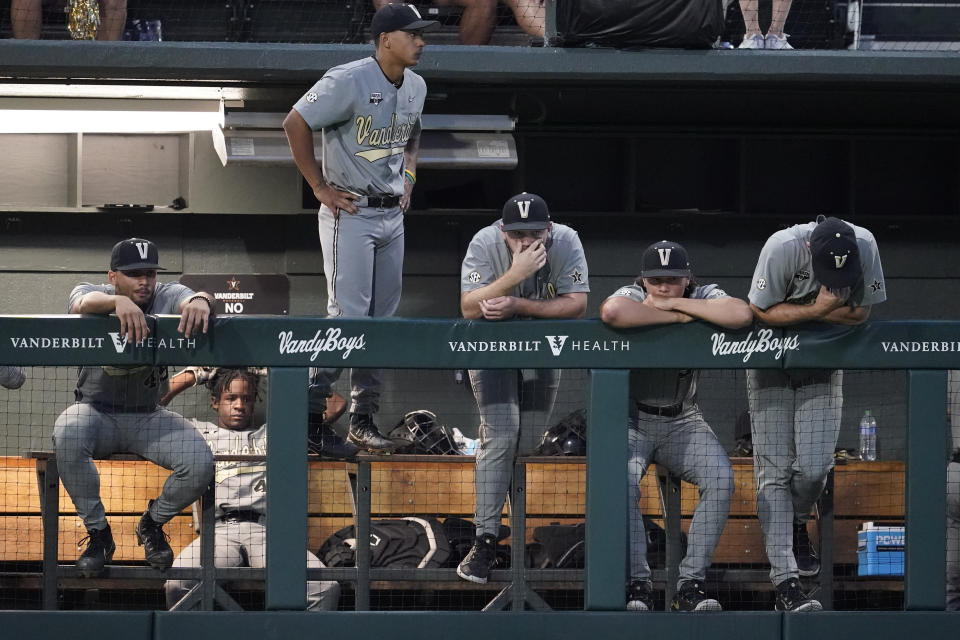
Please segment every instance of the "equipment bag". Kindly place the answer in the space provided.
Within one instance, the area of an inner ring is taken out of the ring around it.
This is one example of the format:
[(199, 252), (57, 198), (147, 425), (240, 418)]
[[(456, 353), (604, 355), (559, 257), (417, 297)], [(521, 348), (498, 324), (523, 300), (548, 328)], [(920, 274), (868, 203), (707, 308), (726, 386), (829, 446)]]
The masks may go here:
[[(405, 517), (400, 519), (377, 520), (371, 521), (370, 542), (370, 567), (438, 568), (445, 566), (451, 554), (450, 546), (443, 525), (434, 518)], [(355, 566), (357, 542), (354, 527), (350, 526), (337, 531), (325, 541), (317, 555), (327, 567), (342, 567)]]

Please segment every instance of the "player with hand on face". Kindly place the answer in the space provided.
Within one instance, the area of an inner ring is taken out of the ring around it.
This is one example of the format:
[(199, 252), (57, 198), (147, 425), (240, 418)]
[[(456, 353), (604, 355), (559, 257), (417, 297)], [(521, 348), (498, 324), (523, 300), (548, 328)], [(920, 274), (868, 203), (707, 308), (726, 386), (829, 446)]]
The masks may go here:
[[(214, 551), (216, 568), (249, 566), (259, 568), (265, 567), (267, 490), (266, 481), (266, 465), (264, 460), (223, 460), (216, 463), (215, 491), (216, 515)], [(195, 421), (196, 428), (215, 455), (267, 455), (267, 424), (254, 428), (253, 420), (259, 385), (259, 377), (249, 369), (226, 369), (217, 369), (212, 384), (210, 403), (218, 418), (217, 424)], [(307, 610), (337, 610), (340, 591), (339, 583), (331, 581), (307, 581)], [(167, 580), (165, 589), (168, 608), (174, 607), (197, 582), (188, 580)], [(189, 544), (174, 561), (175, 568), (200, 566), (200, 538)], [(307, 550), (307, 567), (323, 567), (321, 561)]]
[[(282, 123), (297, 167), (322, 205), (317, 216), (328, 292), (327, 310), (330, 317), (388, 317), (394, 314), (400, 301), (404, 247), (404, 212), (409, 208), (414, 185), (426, 84), (410, 67), (417, 65), (424, 48), (423, 32), (440, 26), (436, 21), (423, 20), (414, 5), (390, 3), (377, 10), (370, 25), (376, 48), (374, 56), (331, 68), (295, 105)], [(372, 417), (379, 409), (381, 382), (379, 369), (351, 370), (350, 442), (373, 452), (390, 451), (394, 443), (381, 435)], [(340, 375), (341, 369), (312, 369), (311, 374), (311, 397), (330, 397), (330, 387)], [(321, 165), (314, 152), (313, 130), (322, 130), (323, 156)], [(324, 411), (311, 400), (314, 413)]]
[[(733, 472), (727, 455), (696, 405), (698, 370), (634, 369), (630, 375), (629, 468), (631, 494), (629, 503), (630, 581), (627, 590), (628, 610), (645, 611), (653, 608), (651, 573), (647, 557), (647, 539), (639, 502), (642, 477), (651, 463), (664, 466), (684, 480), (698, 486), (700, 498), (690, 525), (687, 553), (681, 563), (677, 591), (671, 603), (673, 611), (701, 611), (722, 609), (718, 601), (706, 595), (703, 585), (713, 554), (727, 520), (734, 484)], [(750, 325), (753, 316), (746, 302), (729, 296), (715, 284), (699, 285), (694, 281), (686, 249), (679, 244), (665, 240), (649, 246), (643, 253), (641, 277), (632, 285), (620, 288), (601, 305), (601, 318), (607, 324), (617, 329), (690, 322), (699, 319), (731, 330)]]
[[(464, 318), (494, 321), (530, 318), (577, 319), (585, 313), (589, 288), (587, 265), (579, 237), (571, 227), (552, 222), (546, 202), (536, 194), (522, 193), (506, 201), (500, 220), (480, 230), (470, 242), (461, 270), (461, 310)], [(471, 550), (457, 568), (458, 575), (469, 582), (486, 583), (495, 559), (502, 512), (516, 454), (534, 451), (538, 439), (546, 430), (557, 392), (560, 370), (470, 370), (469, 375), (481, 419), (475, 478), (476, 500), (476, 539)], [(521, 412), (527, 415), (521, 430)]]
[[(182, 416), (159, 406), (168, 386), (167, 367), (135, 366), (81, 366), (74, 395), (77, 402), (62, 412), (54, 425), (53, 440), (61, 479), (87, 531), (87, 546), (75, 564), (80, 576), (98, 576), (112, 559), (115, 546), (99, 491), (99, 474), (93, 460), (118, 452), (135, 453), (172, 472), (157, 499), (153, 499), (134, 530), (139, 544), (143, 545), (147, 563), (161, 571), (172, 564), (173, 554), (162, 526), (201, 495), (213, 476), (213, 458), (203, 439)], [(158, 248), (149, 240), (132, 238), (118, 242), (112, 251), (107, 284), (95, 285), (83, 282), (72, 290), (67, 312), (77, 314), (117, 314), (121, 328), (115, 336), (118, 346), (142, 341), (149, 336), (146, 314), (180, 314), (178, 331), (188, 338), (209, 330), (213, 304), (210, 294), (196, 292), (176, 282), (157, 282)]]
[[(759, 519), (763, 530), (767, 555), (771, 564), (770, 577), (777, 590), (776, 605), (777, 610), (814, 611), (823, 609), (818, 601), (807, 596), (800, 587), (799, 577), (819, 574), (820, 561), (807, 533), (807, 522), (832, 467), (840, 426), (842, 402), (842, 370), (747, 370), (748, 403), (750, 408)], [(764, 245), (755, 270), (749, 294), (750, 307), (759, 322), (774, 326), (791, 326), (809, 321), (854, 326), (868, 320), (872, 306), (886, 300), (884, 277), (875, 238), (869, 230), (832, 217), (820, 217), (814, 222), (789, 227), (773, 234)]]

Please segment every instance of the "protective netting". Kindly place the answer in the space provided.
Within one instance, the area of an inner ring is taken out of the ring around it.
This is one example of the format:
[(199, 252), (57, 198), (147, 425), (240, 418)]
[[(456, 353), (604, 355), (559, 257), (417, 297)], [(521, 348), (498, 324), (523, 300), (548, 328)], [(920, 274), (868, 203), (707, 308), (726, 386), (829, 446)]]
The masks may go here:
[[(906, 377), (903, 371), (797, 371), (786, 377), (757, 377), (758, 372), (703, 370), (697, 381), (697, 403), (676, 407), (631, 403), (632, 422), (622, 430), (630, 451), (631, 495), (639, 508), (628, 507), (631, 538), (628, 574), (633, 581), (649, 581), (649, 602), (655, 610), (694, 599), (687, 583), (697, 581), (704, 597), (729, 610), (770, 610), (778, 597), (774, 584), (795, 578), (804, 597), (836, 610), (902, 609), (905, 495)], [(307, 601), (318, 608), (402, 610), (474, 610), (489, 606), (512, 607), (517, 588), (527, 608), (583, 609), (583, 528), (586, 499), (585, 447), (595, 426), (585, 423), (589, 371), (499, 371), (492, 378), (475, 371), (397, 370), (384, 372), (384, 388), (374, 425), (408, 452), (356, 460), (344, 443), (350, 428), (350, 385), (346, 371), (333, 385), (326, 405), (328, 428), (311, 425), (308, 507), (308, 566), (318, 567), (315, 558), (340, 569), (356, 566), (358, 514), (368, 513), (371, 539), (369, 583), (314, 574)], [(84, 448), (61, 431), (56, 449), (50, 437), (79, 406), (73, 404), (75, 367), (26, 367), (23, 386), (0, 390), (0, 574), (2, 607), (16, 609), (42, 608), (43, 503), (57, 505), (57, 557), (62, 573), (54, 604), (67, 609), (164, 609), (177, 594), (149, 564), (136, 533), (151, 502), (159, 497), (171, 473), (118, 445), (119, 457), (94, 446), (99, 495), (116, 547), (102, 574), (82, 577), (77, 564), (98, 521), (96, 508), (84, 506), (93, 485), (69, 470), (70, 448)], [(267, 386), (256, 371), (245, 371), (217, 387), (218, 376), (190, 385), (169, 401), (168, 423), (182, 415), (217, 452), (215, 545), (221, 566), (264, 567), (261, 492), (265, 443), (255, 435), (266, 420)], [(188, 504), (163, 524), (178, 568), (196, 565), (198, 512)], [(948, 466), (948, 597), (957, 597), (959, 463)], [(263, 574), (244, 574), (218, 581), (245, 610), (264, 607)], [(458, 572), (477, 575), (468, 558), (477, 541), (476, 521), (493, 536), (486, 583), (463, 578)], [(511, 392), (522, 409), (517, 441), (494, 434), (504, 415), (511, 415)], [(861, 460), (861, 422), (875, 420), (876, 460)], [(483, 451), (507, 463), (477, 471), (474, 454)], [(408, 550), (377, 548), (375, 538), (397, 540), (409, 537)], [(950, 415), (956, 423), (959, 384), (951, 376)], [(54, 453), (62, 486), (47, 493)], [(255, 428), (235, 431), (221, 426), (233, 415)], [(170, 451), (189, 452), (182, 437), (164, 441)], [(944, 462), (956, 444), (944, 424)], [(247, 408), (237, 414), (223, 409), (238, 402)], [(163, 520), (162, 504), (148, 512)], [(480, 445), (482, 423), (487, 444)]]

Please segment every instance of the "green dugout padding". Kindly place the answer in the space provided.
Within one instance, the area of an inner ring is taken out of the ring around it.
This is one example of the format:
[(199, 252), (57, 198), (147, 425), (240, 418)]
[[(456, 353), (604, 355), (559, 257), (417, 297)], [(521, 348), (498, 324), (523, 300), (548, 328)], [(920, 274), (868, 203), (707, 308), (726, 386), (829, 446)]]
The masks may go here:
[(217, 318), (211, 332), (187, 339), (177, 332), (178, 318), (170, 316), (151, 319), (151, 337), (139, 344), (127, 344), (119, 333), (116, 318), (69, 316), (0, 316), (0, 362), (7, 364), (238, 364), (298, 367), (483, 368), (545, 367), (554, 368), (741, 368), (830, 367), (855, 369), (960, 368), (960, 322), (880, 322), (858, 327), (815, 325), (782, 329), (758, 326), (732, 332), (702, 323), (619, 331), (608, 328), (598, 320), (489, 322), (460, 320), (384, 319), (332, 319), (258, 316)]
[(59, 611), (0, 611), (0, 638), (7, 640), (82, 640), (86, 639), (111, 640), (151, 640), (154, 636), (154, 611), (128, 612), (103, 612), (87, 611), (81, 612)]
[(791, 614), (783, 616), (783, 640), (824, 640), (835, 639), (858, 640), (957, 640), (960, 636), (960, 614), (943, 612), (821, 612), (814, 614)]
[(155, 640), (183, 640), (188, 637), (209, 640), (252, 638), (260, 640), (282, 640), (310, 638), (400, 640), (422, 640), (429, 638), (460, 640), (600, 640), (656, 638), (660, 640), (710, 638), (714, 640), (779, 640), (781, 632), (781, 615), (773, 612), (744, 612), (704, 615), (653, 613), (648, 615), (624, 612), (566, 612), (550, 613), (528, 612), (521, 615), (499, 613), (423, 611), (423, 612), (245, 613), (241, 615), (216, 612), (185, 614), (156, 613)]

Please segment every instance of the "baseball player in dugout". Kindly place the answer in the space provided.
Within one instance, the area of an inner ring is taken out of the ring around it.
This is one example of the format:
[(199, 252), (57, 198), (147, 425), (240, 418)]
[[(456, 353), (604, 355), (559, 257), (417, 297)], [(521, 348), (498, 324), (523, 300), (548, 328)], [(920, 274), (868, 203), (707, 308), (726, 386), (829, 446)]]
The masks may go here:
[[(802, 591), (798, 577), (818, 575), (820, 568), (819, 556), (809, 537), (807, 523), (833, 463), (843, 404), (841, 370), (748, 370), (746, 373), (757, 489), (758, 514), (771, 567), (770, 576), (776, 588), (776, 609), (792, 611), (818, 611), (823, 606)], [(867, 321), (872, 306), (886, 299), (885, 283), (876, 242), (871, 232), (836, 218), (821, 216), (814, 222), (793, 226), (774, 233), (763, 246), (748, 295), (752, 311), (759, 322), (774, 326), (789, 326), (813, 321), (853, 326)]]
[[(585, 313), (589, 288), (587, 264), (579, 237), (571, 227), (552, 222), (546, 202), (536, 194), (522, 193), (508, 200), (503, 208), (502, 219), (480, 230), (470, 242), (461, 270), (461, 312), (466, 319), (495, 321), (531, 318), (580, 319)], [(475, 475), (476, 507), (476, 538), (471, 550), (457, 568), (458, 575), (469, 582), (486, 583), (495, 559), (502, 512), (516, 454), (531, 452), (547, 427), (556, 396), (560, 375), (560, 370), (501, 370), (470, 370), (469, 375), (481, 419)]]
[[(215, 479), (215, 567), (265, 567), (267, 490), (265, 461), (261, 459), (217, 460)], [(253, 421), (259, 386), (259, 376), (249, 369), (216, 369), (207, 383), (211, 388), (210, 406), (217, 414), (217, 423), (193, 421), (214, 454), (221, 456), (265, 456), (267, 451), (267, 424), (255, 429)], [(341, 586), (335, 581), (307, 581), (307, 610), (337, 610)], [(165, 585), (167, 607), (172, 608), (178, 604), (198, 582), (189, 580), (168, 580)], [(174, 563), (175, 567), (200, 567), (201, 540), (197, 537), (180, 553)], [(320, 567), (324, 566), (315, 555), (307, 551), (307, 567)], [(201, 372), (193, 369), (194, 376)]]
[[(374, 14), (370, 29), (376, 45), (374, 56), (332, 68), (294, 105), (283, 124), (296, 165), (322, 205), (319, 211), (319, 230), (328, 294), (327, 308), (329, 317), (385, 317), (394, 315), (400, 301), (404, 247), (403, 213), (409, 208), (415, 177), (426, 85), (422, 78), (409, 69), (419, 62), (425, 44), (422, 32), (440, 26), (436, 21), (423, 20), (414, 5), (389, 3)], [(381, 377), (377, 369), (351, 370), (351, 399), (348, 440), (373, 452), (391, 450), (394, 442), (381, 435), (372, 418), (379, 408)], [(323, 369), (311, 375), (311, 396), (329, 397), (331, 384), (340, 376), (340, 369)], [(313, 131), (322, 130), (323, 153), (322, 164), (315, 157)]]
[[(690, 525), (687, 552), (680, 566), (678, 585), (670, 606), (673, 611), (705, 611), (722, 609), (718, 601), (707, 596), (704, 590), (705, 576), (728, 517), (730, 501), (735, 488), (732, 468), (727, 454), (704, 419), (696, 403), (698, 370), (637, 369), (630, 372), (630, 417), (628, 425), (630, 495), (628, 521), (630, 548), (630, 582), (627, 589), (627, 610), (645, 611), (653, 609), (651, 572), (647, 557), (647, 542), (640, 504), (641, 481), (651, 462), (667, 467), (671, 472), (699, 488), (699, 500)], [(698, 319), (732, 330), (752, 324), (753, 316), (746, 302), (728, 295), (715, 284), (699, 285), (695, 282), (687, 252), (682, 245), (664, 240), (649, 246), (643, 253), (641, 274), (634, 284), (620, 288), (601, 305), (601, 318), (607, 324), (618, 329), (690, 322)]]
[[(56, 420), (52, 438), (62, 481), (87, 529), (86, 547), (75, 564), (79, 575), (86, 577), (100, 575), (116, 549), (100, 495), (99, 472), (92, 460), (118, 452), (135, 453), (172, 472), (158, 497), (152, 501), (134, 529), (139, 544), (143, 546), (147, 563), (161, 571), (172, 566), (173, 554), (162, 526), (201, 495), (213, 477), (213, 458), (204, 440), (192, 425), (181, 416), (158, 405), (168, 386), (166, 367), (145, 366), (81, 366), (75, 391), (76, 403), (64, 410)], [(176, 282), (158, 283), (159, 257), (157, 247), (147, 239), (132, 238), (118, 242), (112, 250), (107, 284), (82, 283), (71, 291), (67, 309), (70, 314), (117, 314), (121, 328), (113, 337), (120, 346), (149, 339), (150, 330), (144, 314), (181, 314), (178, 330), (186, 339), (208, 331), (214, 306), (210, 294), (196, 292)]]

